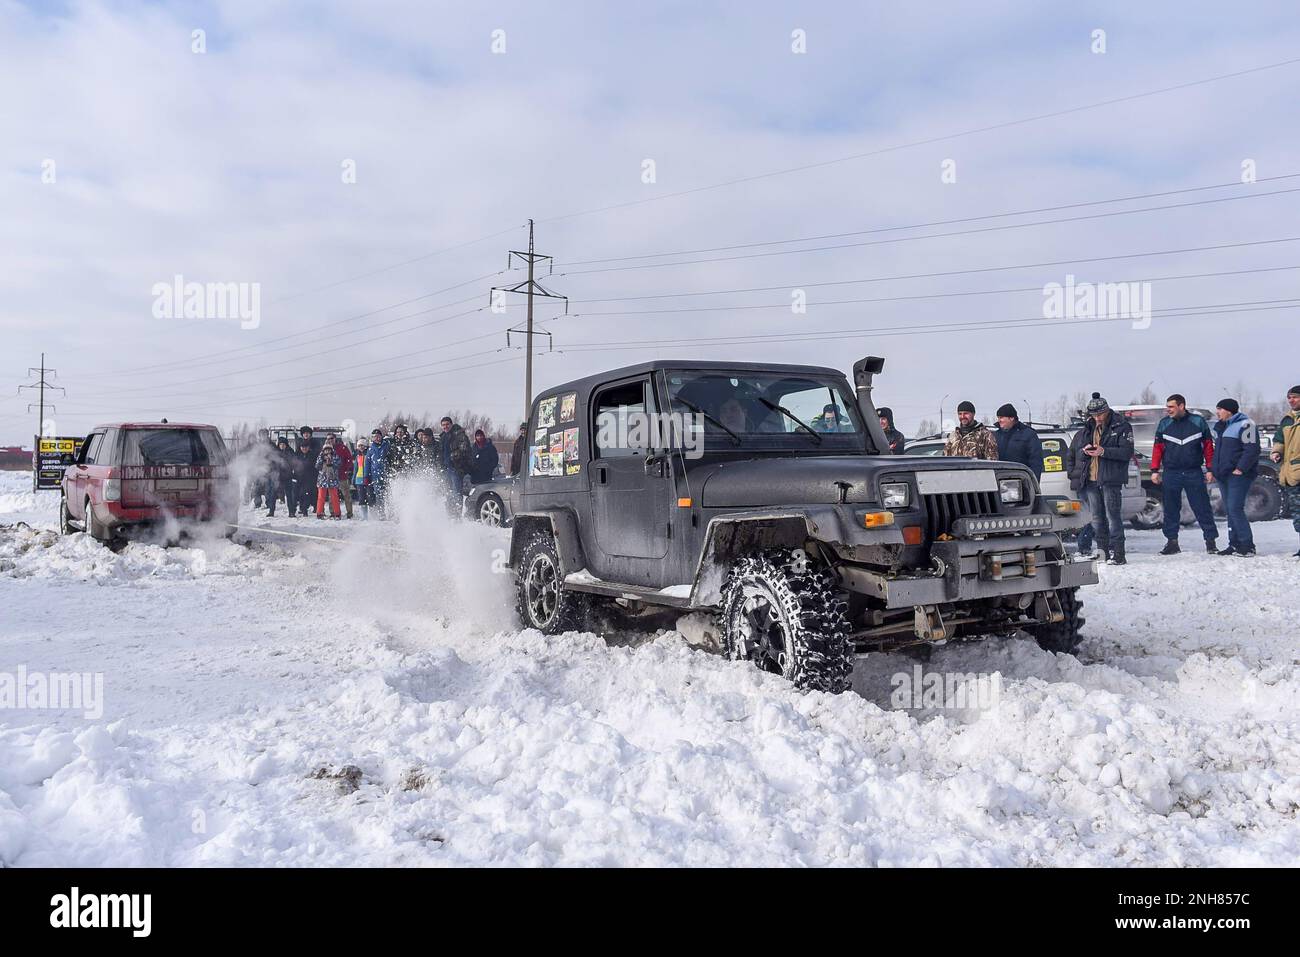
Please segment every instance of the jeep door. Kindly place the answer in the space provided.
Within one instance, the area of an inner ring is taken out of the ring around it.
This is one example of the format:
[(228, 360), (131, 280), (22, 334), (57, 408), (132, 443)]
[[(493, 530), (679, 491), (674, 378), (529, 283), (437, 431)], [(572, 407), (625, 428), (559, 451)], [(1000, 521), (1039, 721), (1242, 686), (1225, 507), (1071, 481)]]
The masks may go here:
[(653, 425), (657, 408), (649, 375), (605, 385), (594, 392), (590, 406), (593, 458), (589, 466), (593, 539), (599, 553), (598, 578), (625, 583), (660, 587), (667, 571), (663, 560), (669, 549), (671, 501), (674, 491), (671, 456), (654, 442)]

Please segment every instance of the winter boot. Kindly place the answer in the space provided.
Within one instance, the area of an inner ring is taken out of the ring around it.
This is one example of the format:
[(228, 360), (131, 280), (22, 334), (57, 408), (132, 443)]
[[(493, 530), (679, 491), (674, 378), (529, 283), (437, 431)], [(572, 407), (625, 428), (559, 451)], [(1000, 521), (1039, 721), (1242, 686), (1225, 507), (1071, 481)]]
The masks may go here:
[(1226, 548), (1217, 551), (1215, 554), (1222, 556), (1233, 555), (1237, 553), (1236, 547), (1230, 543)]
[(1123, 546), (1115, 548), (1107, 562), (1110, 565), (1126, 565), (1126, 560)]
[(1239, 549), (1236, 553), (1239, 557), (1256, 557), (1256, 550), (1254, 546), (1251, 546), (1243, 549)]
[(1205, 544), (1206, 552), (1209, 554), (1217, 554), (1217, 544), (1215, 539), (1206, 539)]
[(1162, 555), (1171, 555), (1180, 553), (1181, 550), (1177, 539), (1172, 538), (1167, 540), (1166, 544), (1159, 554)]

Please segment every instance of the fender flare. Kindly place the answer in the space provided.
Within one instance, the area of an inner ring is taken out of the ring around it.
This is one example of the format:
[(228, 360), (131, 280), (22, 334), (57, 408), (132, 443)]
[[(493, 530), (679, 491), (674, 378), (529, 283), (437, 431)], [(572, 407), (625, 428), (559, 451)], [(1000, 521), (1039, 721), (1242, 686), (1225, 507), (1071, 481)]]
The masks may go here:
[[(711, 607), (720, 604), (727, 566), (734, 557), (756, 549), (801, 547), (811, 538), (816, 540), (825, 536), (817, 517), (806, 509), (784, 511), (774, 510), (729, 513), (710, 520), (692, 586), (691, 605), (695, 607)], [(834, 509), (827, 509), (828, 516), (834, 516)]]
[(562, 509), (547, 509), (515, 513), (512, 520), (509, 567), (516, 568), (526, 544), (533, 535), (540, 531), (550, 534), (554, 540), (563, 575), (568, 575), (586, 568), (585, 556), (578, 531), (577, 517), (571, 511)]

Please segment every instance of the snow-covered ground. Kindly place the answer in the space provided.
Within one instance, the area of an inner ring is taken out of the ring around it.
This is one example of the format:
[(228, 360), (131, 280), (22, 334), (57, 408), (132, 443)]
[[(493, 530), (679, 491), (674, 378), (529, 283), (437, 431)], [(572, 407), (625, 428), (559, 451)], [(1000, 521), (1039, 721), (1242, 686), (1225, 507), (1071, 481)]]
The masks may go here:
[[(1288, 521), (1256, 526), (1260, 558), (1158, 557), (1159, 533), (1130, 533), (1131, 565), (1101, 568), (1102, 582), (1084, 595), (1088, 639), (1079, 659), (1048, 654), (1022, 639), (938, 648), (926, 665), (901, 655), (878, 655), (859, 664), (856, 695), (797, 694), (778, 679), (691, 646), (681, 632), (642, 629), (549, 638), (516, 627), (502, 556), (507, 533), (450, 522), (416, 504), (401, 524), (272, 519), (245, 511), (245, 524), (343, 542), (252, 533), (175, 548), (133, 543), (115, 554), (81, 535), (55, 535), (56, 495), (32, 495), (27, 473), (0, 473), (0, 673), (100, 673), (103, 683), (102, 717), (71, 710), (0, 710), (0, 865), (531, 864), (1176, 865), (1293, 864), (1300, 859), (1300, 591), (1295, 536)], [(999, 675), (993, 707), (894, 709), (892, 675), (927, 673)]]

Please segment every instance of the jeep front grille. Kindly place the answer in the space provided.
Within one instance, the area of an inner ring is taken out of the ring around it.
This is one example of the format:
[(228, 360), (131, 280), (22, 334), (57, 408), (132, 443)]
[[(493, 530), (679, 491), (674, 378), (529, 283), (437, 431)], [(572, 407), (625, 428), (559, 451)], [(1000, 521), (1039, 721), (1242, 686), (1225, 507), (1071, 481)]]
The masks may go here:
[(921, 496), (924, 508), (925, 535), (927, 541), (934, 541), (944, 534), (952, 535), (952, 525), (956, 519), (969, 516), (998, 515), (998, 493), (989, 491), (930, 494)]

